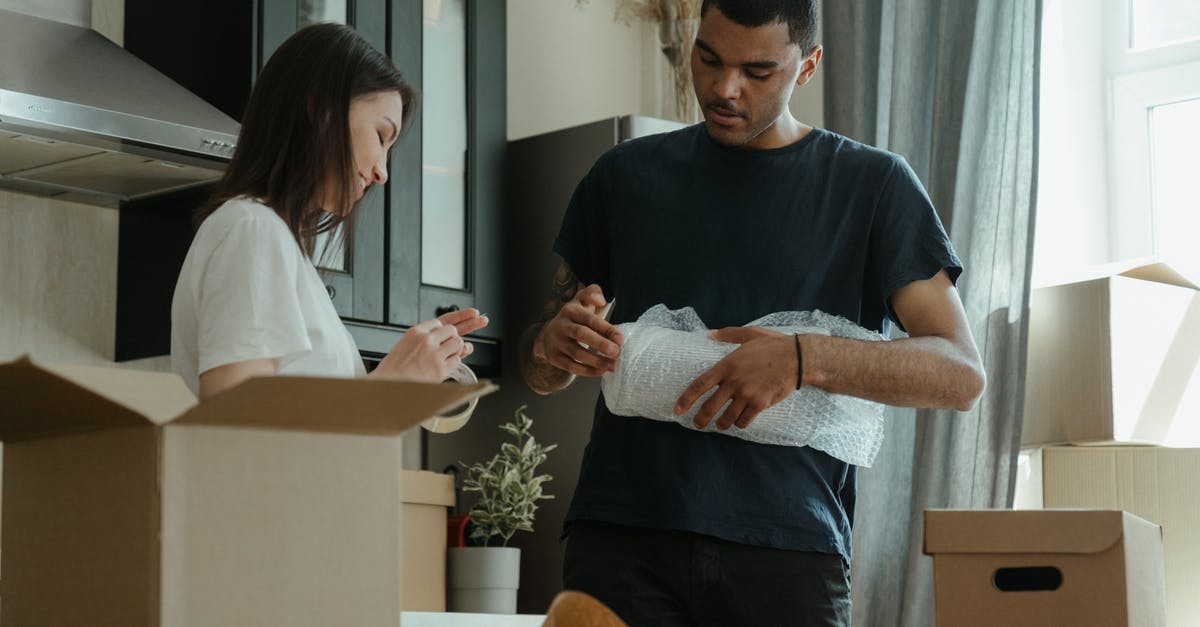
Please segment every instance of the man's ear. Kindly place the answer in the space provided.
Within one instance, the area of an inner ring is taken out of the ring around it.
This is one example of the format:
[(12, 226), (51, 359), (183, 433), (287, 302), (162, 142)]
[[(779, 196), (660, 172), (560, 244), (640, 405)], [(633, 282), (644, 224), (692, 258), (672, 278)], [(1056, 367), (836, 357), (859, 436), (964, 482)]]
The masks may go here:
[(823, 48), (818, 44), (813, 46), (810, 52), (801, 62), (801, 70), (798, 76), (796, 86), (803, 86), (810, 80), (816, 71), (823, 56)]

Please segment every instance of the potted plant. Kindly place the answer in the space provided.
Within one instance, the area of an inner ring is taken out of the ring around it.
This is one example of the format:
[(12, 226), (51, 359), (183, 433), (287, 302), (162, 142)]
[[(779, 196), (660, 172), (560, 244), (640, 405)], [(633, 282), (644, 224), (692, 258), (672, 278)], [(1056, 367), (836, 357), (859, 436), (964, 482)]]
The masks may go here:
[(558, 446), (539, 444), (530, 432), (532, 421), (525, 411), (527, 406), (523, 405), (514, 411), (514, 421), (501, 425), (500, 429), (513, 437), (515, 442), (503, 442), (499, 452), (489, 461), (464, 467), (463, 492), (479, 492), (479, 498), (468, 514), (472, 525), (470, 537), (478, 546), (450, 548), (448, 556), (448, 607), (449, 611), (507, 614), (515, 613), (519, 577), (520, 549), (506, 545), (517, 531), (533, 531), (533, 521), (539, 500), (554, 498), (543, 492), (542, 485), (553, 478), (547, 474), (538, 475), (535, 470), (547, 459), (547, 453)]

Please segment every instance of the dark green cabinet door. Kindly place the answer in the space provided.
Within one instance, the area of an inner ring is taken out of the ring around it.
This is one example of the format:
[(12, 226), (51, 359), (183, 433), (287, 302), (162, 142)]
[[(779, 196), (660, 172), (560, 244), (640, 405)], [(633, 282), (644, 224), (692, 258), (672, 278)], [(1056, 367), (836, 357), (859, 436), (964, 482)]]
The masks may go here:
[(393, 0), (391, 52), (394, 62), (422, 92), (422, 103), (412, 127), (393, 153), (388, 221), (390, 233), (388, 324), (409, 325), (456, 308), (476, 307), (490, 316), (492, 324), (479, 335), (498, 339), (503, 324), (500, 297), (499, 219), (503, 198), (502, 169), (506, 138), (505, 46), (506, 2), (499, 0), (445, 0), (428, 3), (417, 0)]

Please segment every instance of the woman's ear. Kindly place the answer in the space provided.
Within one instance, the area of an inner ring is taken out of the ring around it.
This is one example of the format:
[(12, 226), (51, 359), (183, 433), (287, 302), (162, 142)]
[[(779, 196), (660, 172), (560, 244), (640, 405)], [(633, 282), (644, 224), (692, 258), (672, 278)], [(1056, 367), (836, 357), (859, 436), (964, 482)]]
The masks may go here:
[(333, 113), (328, 109), (321, 110), (317, 101), (315, 95), (310, 95), (307, 99), (305, 110), (309, 123), (316, 129), (323, 132), (328, 128)]

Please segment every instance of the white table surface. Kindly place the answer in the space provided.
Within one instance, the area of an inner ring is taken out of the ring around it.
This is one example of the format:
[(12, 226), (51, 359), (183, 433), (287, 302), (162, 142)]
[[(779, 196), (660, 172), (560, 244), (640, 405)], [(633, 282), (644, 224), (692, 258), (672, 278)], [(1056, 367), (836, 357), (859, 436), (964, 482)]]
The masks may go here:
[(441, 612), (411, 612), (407, 611), (401, 613), (401, 621), (402, 627), (541, 627), (545, 619), (545, 615), (507, 615)]

